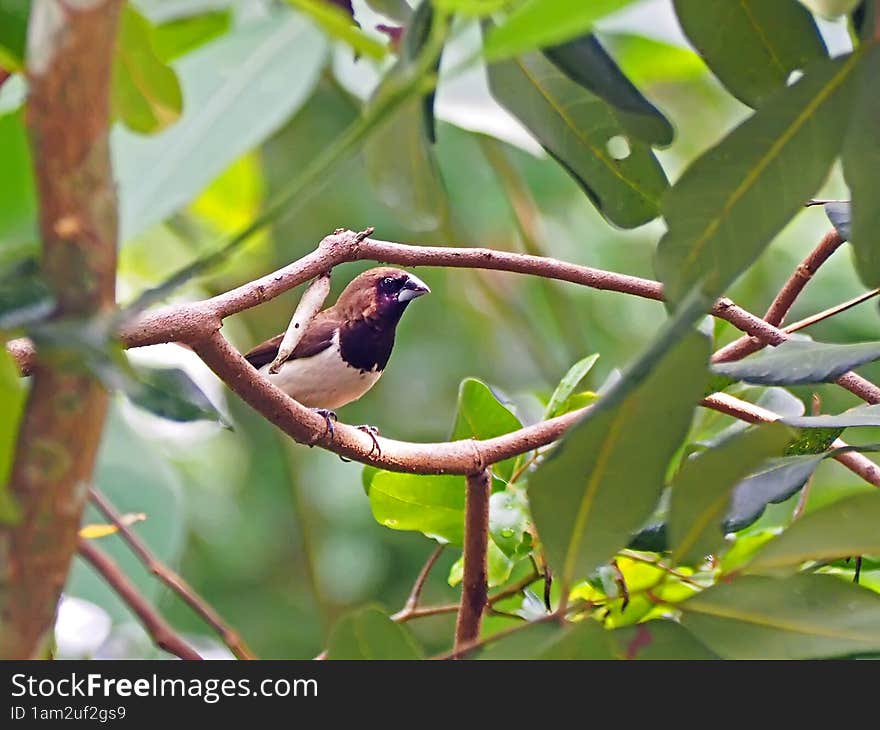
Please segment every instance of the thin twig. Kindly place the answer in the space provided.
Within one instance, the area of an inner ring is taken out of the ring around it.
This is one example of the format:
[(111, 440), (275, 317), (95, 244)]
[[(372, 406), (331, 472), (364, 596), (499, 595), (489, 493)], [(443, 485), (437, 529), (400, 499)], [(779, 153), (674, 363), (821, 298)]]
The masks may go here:
[(174, 630), (150, 604), (142, 596), (134, 585), (113, 560), (90, 541), (85, 539), (80, 539), (78, 545), (79, 554), (92, 565), (136, 615), (156, 646), (182, 659), (193, 660), (202, 660), (201, 656), (181, 637)]
[(101, 491), (93, 486), (89, 490), (89, 497), (94, 504), (117, 529), (120, 535), (150, 572), (171, 589), (217, 632), (234, 655), (240, 659), (252, 659), (256, 658), (236, 631), (226, 624), (216, 611), (178, 574), (156, 558), (139, 536), (126, 525), (121, 516)]
[(403, 609), (392, 616), (392, 620), (403, 622), (409, 620), (411, 614), (417, 609), (421, 595), (426, 581), (432, 569), (439, 558), (445, 547), (445, 544), (439, 544), (432, 552), (429, 556), (414, 583)]
[(463, 558), (463, 572), (461, 602), (455, 633), (455, 644), (456, 650), (477, 640), (479, 636), (483, 613), (487, 605), (488, 597), (487, 557), (489, 534), (489, 500), (491, 493), (491, 478), (489, 470), (485, 469), (480, 472), (468, 475), (466, 483), (465, 522)]
[[(818, 270), (844, 242), (836, 230), (831, 228), (823, 237), (819, 243), (796, 268), (774, 299), (763, 318), (766, 322), (775, 327), (779, 327), (797, 298)], [(713, 362), (728, 362), (740, 359), (763, 348), (767, 344), (749, 336), (744, 336), (722, 348), (713, 357)]]
[(784, 331), (789, 334), (799, 331), (850, 309), (864, 302), (876, 297), (880, 292), (880, 288), (869, 291), (849, 300), (817, 313), (797, 321), (785, 327)]

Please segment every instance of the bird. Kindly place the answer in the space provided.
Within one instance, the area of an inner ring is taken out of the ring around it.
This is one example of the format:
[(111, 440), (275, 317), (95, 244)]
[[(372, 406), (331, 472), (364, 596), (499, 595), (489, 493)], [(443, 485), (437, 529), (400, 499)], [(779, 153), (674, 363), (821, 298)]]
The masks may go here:
[[(276, 374), (268, 371), (277, 354), (285, 333), (279, 334), (254, 347), (244, 355), (245, 359), (272, 383), (303, 405), (311, 408), (325, 417), (328, 432), (333, 436), (332, 420), (336, 419), (335, 410), (360, 398), (376, 384), (388, 363), (394, 344), (397, 325), (411, 301), (431, 292), (428, 285), (412, 273), (394, 267), (376, 267), (363, 272), (351, 281), (340, 294), (335, 304), (321, 311), (308, 323), (301, 339), (287, 360), (282, 363)], [(376, 447), (375, 428), (361, 427), (372, 435)]]

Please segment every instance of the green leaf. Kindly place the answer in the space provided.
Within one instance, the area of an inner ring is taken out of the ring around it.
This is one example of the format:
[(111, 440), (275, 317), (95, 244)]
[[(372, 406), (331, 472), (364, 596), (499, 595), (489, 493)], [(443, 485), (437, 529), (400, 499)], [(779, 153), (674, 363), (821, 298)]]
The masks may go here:
[(593, 0), (589, 3), (578, 0), (527, 0), (508, 16), (507, 20), (488, 33), (484, 45), (484, 56), (491, 61), (506, 58), (539, 48), (558, 44), (586, 33), (598, 19), (629, 4), (633, 0)]
[(791, 431), (780, 423), (773, 423), (748, 430), (711, 449), (703, 452), (686, 461), (672, 482), (669, 525), (670, 543), (673, 563), (696, 564), (710, 554), (714, 554), (724, 541), (720, 525), (728, 509), (733, 487), (768, 458), (779, 455), (791, 439)]
[[(364, 159), (367, 172), (380, 200), (412, 229), (421, 231), (434, 230), (442, 224), (448, 213), (447, 195), (431, 143), (434, 141), (433, 91), (420, 98), (414, 98), (372, 134), (364, 144)], [(424, 0), (413, 14), (402, 41), (399, 61), (388, 73), (371, 98), (369, 104), (379, 104), (386, 94), (395, 92), (403, 75), (412, 72), (415, 61), (426, 41), (432, 20), (432, 6), (429, 0)], [(441, 60), (437, 57), (435, 71)]]
[(880, 521), (880, 492), (869, 492), (848, 497), (806, 514), (791, 524), (783, 533), (764, 545), (743, 570), (748, 573), (772, 575), (795, 572), (804, 563), (811, 560), (826, 560), (864, 554), (880, 555), (880, 530), (876, 529)]
[(241, 25), (219, 39), (180, 59), (175, 65), (188, 105), (179, 121), (163, 133), (147, 138), (118, 129), (111, 135), (114, 169), (119, 188), (121, 241), (125, 241), (168, 217), (190, 200), (237, 158), (273, 133), (309, 96), (324, 63), (326, 46), (322, 35), (304, 19), (289, 11), (273, 13), (267, 18)]
[(521, 489), (509, 488), (503, 491), (497, 492), (491, 495), (489, 508), (489, 532), (494, 543), (509, 557), (515, 556), (523, 542), (523, 536), (527, 534), (529, 523), (528, 504), (525, 493)]
[(800, 2), (815, 12), (829, 19), (833, 19), (850, 13), (858, 7), (862, 0), (800, 0)]
[[(460, 383), (456, 417), (450, 440), (473, 438), (481, 440), (493, 438), (521, 429), (523, 424), (496, 396), (488, 385), (476, 378), (466, 378)], [(493, 465), (493, 471), (495, 475), (506, 482), (510, 480), (515, 459), (511, 458)]]
[(627, 131), (614, 108), (602, 99), (578, 85), (539, 53), (491, 65), (487, 71), (492, 95), (518, 119), (553, 157), (571, 174), (603, 216), (616, 225), (626, 228), (638, 227), (659, 215), (659, 199), (669, 186), (664, 171), (648, 145), (626, 137)]
[(0, 67), (11, 72), (23, 71), (25, 57), (28, 21), (31, 4), (30, 0), (0, 0)]
[(860, 63), (859, 87), (851, 117), (850, 125), (843, 143), (842, 159), (846, 181), (850, 189), (852, 198), (852, 213), (851, 230), (847, 230), (844, 238), (851, 241), (855, 255), (856, 268), (862, 281), (869, 287), (880, 287), (880, 248), (877, 244), (876, 233), (880, 224), (880, 207), (876, 195), (876, 171), (880, 162), (880, 101), (876, 92), (876, 80), (880, 71), (880, 45), (874, 43)]
[(404, 660), (419, 659), (423, 657), (422, 652), (411, 633), (406, 627), (396, 624), (381, 610), (375, 607), (367, 607), (348, 614), (339, 619), (331, 630), (327, 647), (327, 660)]
[(465, 487), (463, 476), (425, 476), (382, 471), (373, 476), (369, 492), (369, 499), (373, 515), (376, 521), (392, 529), (420, 531), (431, 537), (435, 537), (457, 545), (462, 544), (464, 525)]
[(544, 418), (548, 419), (558, 415), (565, 403), (593, 367), (599, 358), (599, 354), (593, 354), (575, 363), (562, 378), (550, 398), (544, 412)]
[(154, 27), (152, 37), (154, 50), (161, 61), (167, 63), (184, 55), (226, 33), (231, 28), (231, 16), (229, 10), (218, 10), (174, 19)]
[(880, 359), (880, 341), (843, 344), (823, 343), (791, 338), (775, 347), (769, 347), (756, 354), (739, 361), (712, 365), (712, 372), (741, 381), (762, 385), (795, 385), (836, 381), (843, 374), (860, 365)]
[(690, 49), (638, 35), (623, 33), (602, 33), (603, 39), (608, 42), (615, 57), (632, 82), (638, 86), (692, 81), (704, 75), (705, 68), (698, 55)]
[(0, 251), (0, 269), (15, 261), (37, 253), (36, 198), (30, 151), (24, 124), (24, 114), (23, 109), (0, 115), (0, 147), (3, 159), (3, 171), (0, 175)]
[(674, 132), (672, 125), (654, 105), (646, 99), (621, 70), (596, 37), (591, 34), (545, 50), (545, 55), (571, 79), (592, 93), (602, 98), (616, 109), (621, 123), (631, 135), (649, 144), (665, 146), (673, 142)]
[(725, 532), (732, 532), (740, 530), (755, 522), (761, 515), (768, 504), (783, 502), (800, 490), (824, 458), (824, 454), (787, 457), (769, 462), (766, 467), (745, 479), (734, 488), (731, 496), (729, 508), (722, 525)]
[(21, 377), (16, 363), (5, 347), (0, 347), (0, 524), (9, 524), (18, 519), (19, 513), (18, 507), (8, 489), (19, 427), (26, 397), (25, 382)]
[(355, 25), (351, 16), (339, 7), (321, 0), (286, 0), (289, 4), (305, 13), (310, 17), (330, 36), (347, 44), (359, 55), (381, 60), (387, 53), (386, 46), (365, 33)]
[(793, 427), (803, 429), (843, 429), (851, 427), (868, 426), (880, 426), (880, 405), (872, 405), (864, 404), (835, 415), (829, 414), (814, 416), (785, 417), (782, 421)]
[(746, 575), (728, 583), (720, 583), (677, 605), (684, 615), (680, 623), (704, 644), (724, 658), (737, 659), (819, 659), (880, 651), (880, 596), (869, 590), (829, 575), (795, 575), (784, 580)]
[(143, 366), (136, 366), (135, 371), (138, 377), (137, 386), (128, 395), (134, 403), (156, 415), (170, 420), (179, 421), (211, 420), (225, 422), (222, 416), (199, 387), (186, 372), (178, 368), (151, 368)]
[(749, 106), (758, 107), (777, 89), (785, 86), (792, 72), (803, 69), (810, 62), (827, 56), (825, 45), (811, 14), (794, 0), (674, 0), (675, 10), (685, 34), (723, 85), (735, 96)]
[(687, 432), (695, 405), (702, 395), (707, 376), (708, 340), (700, 334), (692, 333), (652, 365), (653, 369), (634, 389), (607, 395), (565, 438), (529, 478), (529, 498), (537, 530), (545, 547), (549, 563), (564, 582), (570, 584), (575, 577), (587, 575), (614, 555), (644, 523), (652, 513), (663, 487), (667, 465)]
[(406, 0), (366, 0), (366, 4), (375, 11), (391, 19), (404, 24), (409, 20), (412, 14), (412, 10)]
[(720, 295), (757, 256), (821, 185), (839, 151), (848, 119), (851, 79), (857, 64), (857, 55), (812, 64), (799, 82), (776, 93), (755, 113), (689, 167), (664, 199), (663, 210), (668, 228), (658, 247), (657, 269), (670, 301), (679, 302), (696, 286), (709, 301)]
[[(487, 583), (490, 588), (501, 586), (507, 582), (517, 561), (504, 553), (494, 542), (489, 541), (487, 551)], [(462, 556), (451, 566), (447, 582), (453, 588), (463, 580), (464, 565)]]
[(178, 120), (182, 111), (183, 99), (180, 84), (174, 70), (160, 59), (153, 46), (152, 35), (153, 29), (148, 20), (134, 9), (130, 4), (126, 4), (121, 17), (113, 69), (112, 104), (114, 113), (130, 130), (143, 134), (152, 134), (161, 131)]

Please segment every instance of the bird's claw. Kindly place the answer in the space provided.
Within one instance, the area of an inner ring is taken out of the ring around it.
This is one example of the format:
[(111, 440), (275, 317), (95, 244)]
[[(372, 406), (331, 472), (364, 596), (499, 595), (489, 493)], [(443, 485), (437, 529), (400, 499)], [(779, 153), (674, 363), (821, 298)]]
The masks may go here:
[(325, 427), (326, 425), (324, 436), (329, 435), (331, 440), (335, 438), (335, 430), (333, 422), (339, 420), (335, 412), (331, 410), (322, 408), (314, 408), (314, 412), (321, 416), (325, 419)]
[(366, 424), (355, 427), (359, 430), (363, 431), (371, 437), (372, 442), (372, 446), (368, 456), (372, 456), (375, 451), (380, 458), (382, 454), (381, 448), (376, 437), (380, 434), (379, 430), (377, 427), (367, 424)]

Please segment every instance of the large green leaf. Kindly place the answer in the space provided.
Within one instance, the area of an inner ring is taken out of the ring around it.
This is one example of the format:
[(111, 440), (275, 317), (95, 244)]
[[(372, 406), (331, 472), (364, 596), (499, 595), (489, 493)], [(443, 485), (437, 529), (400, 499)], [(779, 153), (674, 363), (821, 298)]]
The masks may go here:
[(24, 64), (29, 13), (31, 4), (30, 0), (0, 0), (0, 67), (8, 71), (23, 71)]
[(823, 343), (791, 338), (775, 347), (769, 347), (756, 354), (739, 361), (713, 364), (712, 372), (741, 381), (761, 385), (795, 385), (836, 381), (841, 375), (858, 366), (880, 358), (880, 342), (866, 342), (843, 344)]
[(30, 152), (24, 125), (24, 114), (22, 110), (0, 115), (0, 149), (2, 153), (3, 165), (0, 177), (0, 259), (0, 269), (36, 251), (37, 234), (36, 229), (36, 199)]
[[(512, 411), (499, 400), (486, 383), (474, 378), (466, 378), (460, 383), (456, 418), (451, 437), (452, 440), (471, 438), (483, 440), (503, 435), (522, 428), (522, 424)], [(511, 476), (515, 459), (511, 458), (493, 465), (493, 474), (508, 482)]]
[(880, 522), (880, 492), (869, 492), (842, 499), (803, 516), (792, 524), (780, 535), (764, 545), (744, 569), (747, 573), (766, 574), (782, 574), (796, 571), (803, 562), (814, 560), (827, 560), (857, 555), (880, 555), (880, 531), (877, 527)]
[(426, 534), (458, 545), (462, 543), (464, 526), (465, 486), (463, 477), (452, 476), (424, 476), (381, 471), (373, 475), (369, 491), (369, 499), (373, 515), (377, 522), (393, 529), (421, 531)]
[(805, 429), (843, 429), (851, 427), (868, 426), (880, 426), (880, 405), (864, 404), (847, 410), (839, 414), (827, 414), (816, 416), (792, 416), (782, 419), (785, 423), (796, 428)]
[(795, 0), (674, 0), (675, 10), (684, 32), (712, 71), (730, 92), (746, 104), (756, 108), (777, 89), (785, 85), (793, 71), (802, 69), (809, 63), (827, 55), (824, 43), (811, 14)]
[(488, 33), (484, 46), (484, 55), (491, 60), (505, 58), (536, 49), (561, 43), (582, 35), (590, 29), (596, 20), (632, 2), (632, 0), (592, 0), (586, 3), (579, 0), (526, 0), (501, 24)]
[(161, 131), (178, 120), (182, 111), (183, 99), (180, 84), (174, 70), (159, 58), (153, 46), (153, 28), (147, 19), (127, 3), (123, 11), (120, 23), (113, 70), (112, 103), (114, 113), (130, 130), (143, 134), (151, 134)]
[(874, 44), (862, 60), (858, 92), (852, 114), (852, 119), (844, 142), (842, 155), (845, 177), (852, 195), (852, 215), (851, 228), (844, 237), (850, 240), (854, 250), (857, 270), (863, 282), (870, 287), (880, 286), (880, 246), (877, 239), (877, 232), (880, 228), (880, 205), (876, 193), (876, 174), (880, 161), (880, 102), (876, 91), (876, 81), (880, 72), (880, 45)]
[(690, 166), (664, 199), (663, 208), (668, 228), (658, 247), (657, 269), (670, 301), (679, 303), (696, 285), (709, 301), (721, 294), (756, 257), (822, 184), (840, 148), (848, 120), (851, 80), (858, 61), (856, 54), (837, 59), (817, 62), (809, 67), (800, 81), (775, 93), (753, 115)]
[[(492, 95), (528, 128), (545, 149), (574, 177), (597, 208), (610, 221), (626, 229), (649, 222), (659, 214), (659, 199), (669, 186), (664, 171), (648, 145), (638, 141), (626, 139), (627, 131), (613, 107), (599, 97), (581, 87), (540, 54), (529, 55), (494, 64), (487, 69)], [(613, 141), (621, 142), (624, 149), (615, 151)]]
[(406, 627), (395, 623), (380, 609), (373, 607), (367, 607), (348, 614), (339, 619), (330, 632), (327, 647), (327, 660), (402, 660), (422, 658), (422, 651)]
[(731, 438), (722, 444), (701, 453), (686, 461), (672, 482), (669, 527), (670, 544), (673, 563), (694, 564), (716, 551), (724, 541), (720, 525), (729, 505), (733, 487), (768, 458), (779, 455), (791, 439), (791, 431), (781, 424), (774, 423), (750, 429)]
[(529, 519), (528, 504), (525, 493), (519, 488), (511, 487), (506, 490), (494, 493), (490, 498), (489, 523), (489, 531), (493, 541), (508, 557), (513, 557), (523, 545), (524, 537), (528, 535)]
[(187, 104), (184, 113), (175, 125), (162, 133), (146, 138), (116, 128), (111, 138), (114, 167), (119, 188), (122, 242), (163, 220), (190, 200), (236, 158), (274, 132), (309, 96), (324, 62), (326, 45), (321, 33), (303, 18), (284, 10), (261, 20), (242, 25), (216, 41), (188, 54), (175, 64)]
[(615, 107), (621, 123), (630, 134), (650, 144), (665, 146), (673, 142), (674, 132), (672, 125), (654, 105), (646, 99), (621, 70), (596, 37), (591, 34), (545, 50), (545, 55), (574, 81)]
[(650, 516), (662, 491), (667, 465), (686, 434), (695, 405), (703, 394), (707, 378), (708, 341), (701, 334), (691, 333), (654, 364), (652, 370), (634, 389), (607, 396), (575, 427), (529, 478), (529, 495), (534, 519), (551, 567), (568, 585), (576, 577), (586, 576), (614, 555)]
[(683, 614), (682, 624), (704, 644), (724, 658), (739, 659), (809, 659), (828, 658), (880, 651), (880, 596), (867, 589), (832, 576), (806, 574), (780, 579), (746, 575), (728, 583), (720, 583), (677, 605)]

